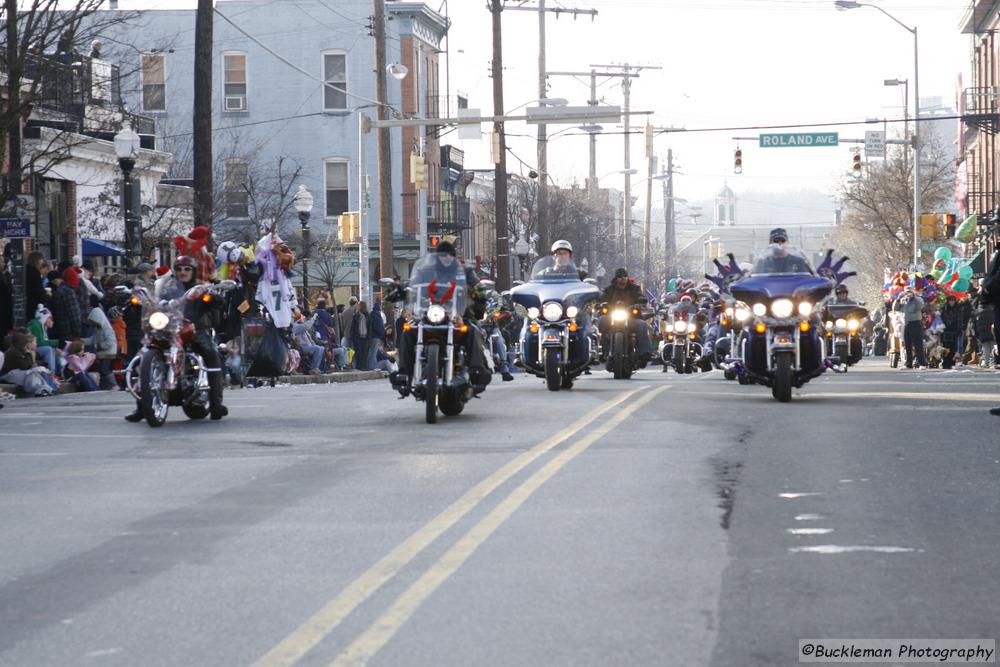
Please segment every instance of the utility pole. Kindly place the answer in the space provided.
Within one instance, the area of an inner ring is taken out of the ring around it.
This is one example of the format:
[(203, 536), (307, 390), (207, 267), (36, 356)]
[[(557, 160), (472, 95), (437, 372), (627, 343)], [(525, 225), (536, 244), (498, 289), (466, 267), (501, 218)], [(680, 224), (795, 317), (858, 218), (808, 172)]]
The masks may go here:
[[(597, 210), (598, 189), (596, 159), (596, 152), (597, 132), (591, 132), (589, 138), (589, 169), (588, 180), (589, 198), (593, 211)], [(597, 267), (595, 229), (596, 221), (588, 226), (588, 265), (591, 271), (596, 271)], [(590, 76), (590, 99), (587, 103), (591, 106), (597, 106), (596, 83), (597, 75), (596, 70), (591, 69)]]
[(196, 13), (194, 79), (193, 124), (194, 225), (211, 227), (213, 216), (213, 161), (212, 136), (213, 9), (213, 0), (198, 0)]
[(651, 219), (653, 182), (656, 160), (653, 148), (653, 128), (647, 119), (647, 124), (644, 133), (647, 164), (646, 193), (643, 236), (642, 275), (644, 283), (648, 284), (650, 279)]
[(498, 289), (502, 291), (511, 288), (507, 215), (508, 210), (507, 191), (506, 150), (503, 118), (504, 110), (503, 96), (502, 35), (502, 22), (503, 0), (490, 0), (489, 8), (492, 14), (492, 35), (493, 43), (492, 66), (494, 109), (494, 132), (499, 145), (494, 181), (495, 195), (495, 217), (497, 284)]
[[(537, 230), (540, 246), (547, 248), (550, 241), (548, 227), (548, 183), (547, 160), (547, 125), (539, 124), (537, 131), (537, 148), (536, 146), (538, 179), (537, 186)], [(546, 0), (538, 0), (538, 7), (512, 6), (507, 10), (518, 11), (534, 11), (538, 13), (539, 36), (538, 71), (538, 95), (540, 100), (547, 98), (546, 47), (546, 12), (555, 12), (557, 17), (563, 13), (572, 14), (575, 18), (579, 15), (590, 15), (592, 20), (598, 13), (596, 9), (546, 8)]]
[(676, 274), (676, 245), (673, 172), (673, 161), (672, 148), (668, 148), (667, 157), (666, 178), (663, 182), (663, 188), (665, 203), (665, 260), (666, 278)]
[(629, 267), (631, 256), (630, 250), (631, 226), (632, 219), (631, 214), (631, 180), (629, 172), (631, 168), (630, 131), (630, 101), (631, 79), (639, 77), (639, 73), (644, 69), (662, 69), (662, 67), (633, 66), (628, 63), (620, 65), (598, 65), (592, 64), (591, 67), (599, 67), (611, 70), (621, 70), (618, 74), (622, 78), (624, 129), (624, 177), (623, 226), (622, 236), (625, 267)]
[[(384, 277), (391, 277), (395, 274), (394, 267), (393, 232), (392, 197), (392, 172), (390, 130), (386, 127), (379, 127), (376, 136), (378, 181), (379, 191), (379, 253), (380, 275)], [(388, 111), (387, 102), (386, 62), (384, 0), (373, 0), (373, 32), (375, 53), (377, 120), (386, 120)], [(369, 286), (365, 285), (361, 291), (365, 292)]]

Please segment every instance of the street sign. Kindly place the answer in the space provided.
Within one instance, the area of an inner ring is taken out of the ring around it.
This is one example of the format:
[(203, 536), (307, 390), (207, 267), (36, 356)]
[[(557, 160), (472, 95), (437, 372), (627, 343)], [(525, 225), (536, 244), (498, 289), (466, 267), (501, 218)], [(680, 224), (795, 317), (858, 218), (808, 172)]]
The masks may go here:
[(29, 219), (21, 218), (0, 218), (0, 238), (31, 238), (31, 223)]
[(772, 133), (759, 135), (759, 147), (799, 147), (838, 146), (838, 133), (834, 132), (826, 133)]
[(865, 131), (865, 151), (866, 157), (885, 157), (885, 131)]
[(457, 117), (461, 119), (466, 118), (474, 119), (467, 123), (462, 123), (458, 125), (458, 136), (459, 140), (473, 140), (477, 141), (481, 138), (482, 128), (479, 119), (481, 112), (479, 108), (469, 108), (465, 109), (457, 109)]
[(338, 268), (351, 268), (355, 269), (360, 268), (360, 261), (355, 259), (356, 260), (337, 260), (335, 263)]

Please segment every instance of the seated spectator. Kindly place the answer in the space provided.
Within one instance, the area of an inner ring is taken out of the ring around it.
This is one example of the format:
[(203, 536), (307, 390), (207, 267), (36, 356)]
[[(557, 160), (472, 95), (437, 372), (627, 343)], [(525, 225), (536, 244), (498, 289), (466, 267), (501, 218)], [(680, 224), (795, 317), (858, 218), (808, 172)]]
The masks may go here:
[(81, 339), (67, 343), (64, 349), (66, 364), (64, 374), (76, 387), (80, 391), (97, 391), (98, 387), (88, 373), (96, 358), (96, 354), (84, 351), (84, 346)]
[(113, 363), (118, 353), (117, 336), (100, 303), (96, 297), (91, 297), (91, 308), (87, 316), (87, 320), (91, 327), (93, 335), (89, 342), (92, 347), (98, 361), (98, 370), (100, 374), (100, 389), (109, 390), (116, 387), (113, 372)]
[(315, 343), (312, 337), (311, 330), (316, 320), (315, 316), (308, 318), (300, 311), (296, 311), (292, 325), (292, 333), (293, 339), (301, 351), (302, 356), (308, 365), (307, 374), (314, 375), (321, 373), (323, 364), (325, 360), (325, 348)]
[(28, 322), (28, 328), (36, 339), (36, 356), (54, 374), (58, 374), (60, 369), (58, 364), (57, 351), (60, 343), (59, 339), (49, 339), (46, 333), (54, 324), (51, 312), (40, 303), (36, 309), (35, 318)]
[(55, 394), (59, 392), (59, 384), (48, 369), (37, 364), (35, 355), (36, 343), (35, 337), (25, 328), (17, 328), (11, 336), (11, 346), (5, 353), (4, 363), (0, 371), (0, 381), (17, 385), (27, 393), (36, 396), (46, 396)]

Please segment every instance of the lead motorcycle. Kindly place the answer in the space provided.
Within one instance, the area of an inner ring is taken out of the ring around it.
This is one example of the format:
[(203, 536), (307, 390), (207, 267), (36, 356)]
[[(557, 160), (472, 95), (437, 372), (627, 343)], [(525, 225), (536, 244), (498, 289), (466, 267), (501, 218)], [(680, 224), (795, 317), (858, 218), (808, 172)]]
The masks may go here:
[(475, 395), (469, 380), (467, 346), (474, 344), (472, 325), (463, 320), (469, 296), (464, 269), (454, 256), (440, 253), (431, 253), (418, 260), (411, 273), (410, 283), (406, 288), (406, 306), (410, 313), (410, 319), (403, 324), (403, 335), (415, 350), (412, 384), (412, 396), (425, 403), (425, 421), (430, 424), (438, 422), (438, 411), (447, 416), (456, 416), (462, 412), (466, 403)]
[[(221, 372), (222, 369), (206, 368), (202, 357), (191, 349), (196, 333), (195, 325), (184, 317), (184, 308), (188, 301), (201, 300), (205, 305), (224, 307), (225, 293), (237, 286), (234, 281), (226, 280), (214, 285), (196, 285), (177, 298), (167, 301), (158, 301), (143, 287), (132, 288), (130, 297), (132, 304), (142, 307), (142, 320), (145, 336), (142, 348), (125, 370), (126, 389), (137, 399), (139, 407), (147, 423), (153, 428), (164, 425), (170, 406), (180, 406), (189, 419), (202, 419), (210, 414), (208, 372)], [(225, 346), (220, 346), (220, 355), (225, 353)]]
[(532, 268), (530, 281), (512, 289), (510, 294), (513, 302), (523, 309), (525, 319), (520, 348), (521, 363), (525, 370), (544, 380), (549, 391), (572, 388), (575, 379), (588, 370), (592, 361), (589, 309), (590, 304), (600, 297), (600, 290), (594, 285), (580, 280), (579, 271), (573, 261), (561, 265), (553, 255), (539, 258)]
[(601, 303), (600, 308), (601, 315), (605, 317), (608, 324), (607, 345), (607, 370), (612, 373), (615, 379), (629, 379), (635, 371), (645, 367), (649, 359), (642, 359), (638, 352), (636, 328), (638, 324), (637, 320), (645, 320), (653, 315), (645, 309), (647, 299), (643, 298), (632, 307), (620, 301), (613, 303)]
[(741, 369), (753, 382), (770, 387), (774, 398), (780, 402), (791, 402), (793, 388), (799, 388), (831, 366), (825, 357), (818, 319), (813, 314), (820, 312), (834, 287), (834, 281), (805, 272), (787, 273), (775, 271), (773, 266), (780, 265), (785, 253), (794, 251), (771, 246), (755, 265), (751, 276), (732, 283), (729, 287), (730, 294), (739, 301), (750, 305), (753, 318), (749, 322), (743, 345)]

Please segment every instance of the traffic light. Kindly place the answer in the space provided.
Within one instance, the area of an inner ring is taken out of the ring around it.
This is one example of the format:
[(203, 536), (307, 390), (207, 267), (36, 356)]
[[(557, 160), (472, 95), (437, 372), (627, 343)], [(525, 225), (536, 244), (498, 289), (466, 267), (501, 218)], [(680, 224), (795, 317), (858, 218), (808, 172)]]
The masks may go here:
[(338, 241), (343, 244), (354, 243), (356, 238), (360, 235), (360, 221), (358, 212), (346, 212), (339, 215), (338, 223)]
[(931, 214), (921, 214), (919, 219), (920, 225), (920, 237), (923, 239), (935, 239), (938, 235), (938, 216), (935, 212)]
[(439, 243), (440, 243), (441, 239), (441, 237), (437, 235), (433, 235), (429, 237), (430, 245), (432, 248), (436, 248)]
[(410, 160), (410, 182), (414, 185), (416, 189), (426, 189), (428, 185), (427, 180), (427, 165), (424, 156), (416, 153), (411, 153)]
[(943, 232), (941, 235), (945, 237), (954, 237), (957, 222), (955, 214), (946, 214), (941, 214), (941, 224), (943, 228)]
[(742, 174), (742, 151), (738, 147), (735, 151), (734, 162), (734, 174)]
[(862, 164), (860, 151), (855, 151), (853, 155), (852, 170), (852, 177), (857, 180), (861, 179), (862, 175)]

